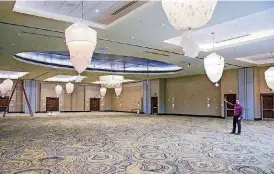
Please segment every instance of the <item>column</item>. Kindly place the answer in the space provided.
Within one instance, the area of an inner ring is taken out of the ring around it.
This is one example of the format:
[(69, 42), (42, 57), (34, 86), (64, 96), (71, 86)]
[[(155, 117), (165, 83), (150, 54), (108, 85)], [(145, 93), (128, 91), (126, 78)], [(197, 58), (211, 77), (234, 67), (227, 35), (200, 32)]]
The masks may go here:
[(159, 79), (159, 100), (158, 98), (159, 102), (159, 106), (158, 110), (159, 114), (161, 114), (165, 113), (165, 79)]
[[(35, 113), (37, 111), (36, 106), (37, 100), (36, 102), (37, 96), (37, 88), (36, 90), (37, 86), (38, 86), (36, 81), (34, 80), (25, 80), (24, 82), (24, 86), (26, 93), (27, 96), (33, 113)], [(25, 96), (23, 95), (24, 106), (24, 110), (26, 114), (30, 114), (28, 106), (26, 100)]]
[(147, 80), (143, 81), (143, 112), (146, 114), (151, 114), (151, 90), (150, 91), (151, 87), (151, 83), (150, 80)]
[(243, 106), (244, 108), (243, 119), (248, 120), (254, 120), (254, 108), (255, 110), (254, 101), (254, 73), (253, 68), (241, 68), (243, 69), (238, 69), (238, 94), (240, 102)]

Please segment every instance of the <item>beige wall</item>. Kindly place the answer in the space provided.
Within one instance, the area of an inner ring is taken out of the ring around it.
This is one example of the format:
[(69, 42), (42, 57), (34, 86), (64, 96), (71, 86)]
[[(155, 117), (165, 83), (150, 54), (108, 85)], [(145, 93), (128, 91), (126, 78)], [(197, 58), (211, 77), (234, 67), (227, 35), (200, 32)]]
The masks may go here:
[[(100, 92), (100, 88), (99, 86), (91, 85), (84, 85), (74, 84), (74, 90), (72, 94), (67, 94), (65, 88), (65, 83), (60, 83), (60, 84), (63, 88), (62, 93), (59, 97), (59, 107), (60, 111), (90, 111), (90, 98), (101, 98)], [(56, 97), (55, 88), (55, 86), (59, 83), (41, 83), (41, 89), (40, 96), (37, 98), (41, 98), (40, 103), (40, 111), (45, 113), (46, 109), (46, 97)], [(104, 99), (101, 99), (100, 104), (100, 110), (110, 110), (111, 108), (111, 95), (107, 93), (107, 94)]]
[[(141, 82), (137, 83), (125, 84), (123, 86), (123, 89), (121, 94), (117, 99), (114, 89), (110, 89), (109, 91), (111, 92), (111, 102), (112, 110), (117, 111), (131, 111), (134, 109), (141, 109), (141, 106), (143, 94), (143, 83)], [(138, 106), (138, 102), (139, 100), (139, 104)]]
[(221, 90), (221, 114), (223, 118), (225, 116), (224, 111), (224, 104), (223, 106), (224, 100), (224, 94), (234, 94), (238, 95), (238, 76), (237, 69), (233, 69), (231, 70), (227, 70), (223, 72), (223, 76), (222, 76), (220, 84)]
[[(209, 80), (206, 75), (197, 75), (193, 76), (187, 76), (176, 78), (166, 79), (165, 88), (166, 92), (165, 101), (165, 105), (166, 113), (190, 114), (195, 115), (212, 115), (221, 116), (221, 108), (220, 110), (221, 103), (220, 98), (221, 100), (221, 87), (217, 87), (211, 82)], [(209, 109), (207, 106), (207, 101), (208, 97), (210, 99), (210, 103), (211, 107)], [(173, 98), (174, 100), (174, 107), (172, 103)]]

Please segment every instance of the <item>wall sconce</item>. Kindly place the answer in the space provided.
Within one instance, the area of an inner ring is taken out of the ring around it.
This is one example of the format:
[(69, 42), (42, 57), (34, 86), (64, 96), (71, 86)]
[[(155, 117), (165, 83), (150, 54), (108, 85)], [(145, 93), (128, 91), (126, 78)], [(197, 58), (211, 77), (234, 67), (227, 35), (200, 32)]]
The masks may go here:
[(207, 102), (207, 108), (210, 108), (210, 99), (208, 97)]
[(137, 104), (139, 108), (140, 105), (140, 101), (138, 99)]
[(172, 103), (172, 106), (174, 109), (175, 105), (175, 100), (173, 96), (171, 103)]

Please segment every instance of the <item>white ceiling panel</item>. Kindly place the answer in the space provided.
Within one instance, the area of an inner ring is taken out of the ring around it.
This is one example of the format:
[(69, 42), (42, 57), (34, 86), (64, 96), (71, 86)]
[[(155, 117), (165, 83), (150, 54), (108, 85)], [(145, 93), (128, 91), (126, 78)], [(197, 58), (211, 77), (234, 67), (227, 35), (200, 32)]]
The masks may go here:
[(64, 15), (68, 15), (69, 14), (76, 8), (81, 4), (81, 1), (66, 1), (57, 9), (56, 13)]
[[(96, 8), (99, 3), (100, 5), (100, 2), (96, 1), (88, 1), (84, 2), (83, 10), (84, 18), (85, 19), (89, 20), (89, 19), (85, 17), (85, 14), (89, 13), (91, 11)], [(76, 17), (81, 18), (82, 12), (82, 4), (80, 4), (79, 6), (70, 13), (68, 14), (74, 17)]]
[[(99, 16), (104, 14), (105, 12), (106, 11), (111, 8), (116, 4), (119, 2), (117, 1), (103, 1), (99, 3), (95, 8), (91, 10), (87, 13), (85, 15), (85, 19), (90, 20), (96, 20), (97, 16), (98, 18)], [(96, 12), (96, 10), (99, 10), (99, 12)]]
[(65, 2), (63, 1), (46, 1), (46, 2), (43, 7), (43, 11), (44, 9), (45, 11), (55, 13), (60, 6)]

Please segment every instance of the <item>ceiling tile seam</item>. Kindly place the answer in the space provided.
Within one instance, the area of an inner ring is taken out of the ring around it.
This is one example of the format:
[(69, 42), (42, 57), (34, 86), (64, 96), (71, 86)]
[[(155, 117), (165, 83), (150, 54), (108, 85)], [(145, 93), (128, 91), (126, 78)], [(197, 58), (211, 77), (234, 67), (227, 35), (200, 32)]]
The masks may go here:
[(80, 2), (75, 8), (70, 11), (67, 15), (69, 15), (76, 9), (80, 6), (82, 2)]
[(99, 2), (92, 7), (85, 13), (84, 12), (84, 16), (89, 13), (89, 12), (100, 4), (100, 2)]
[(57, 13), (57, 12), (62, 6), (65, 2), (64, 0), (63, 3), (57, 8), (55, 12)]

